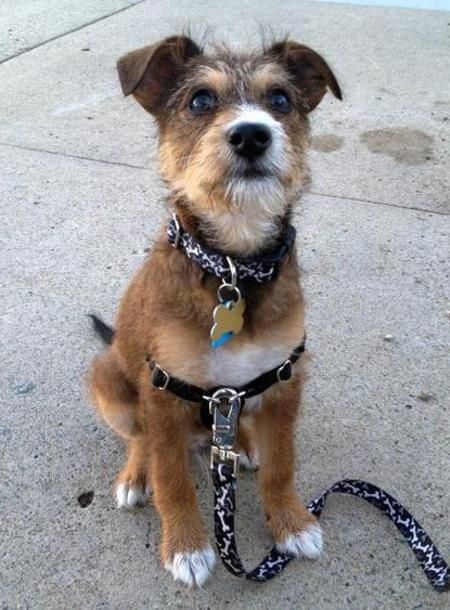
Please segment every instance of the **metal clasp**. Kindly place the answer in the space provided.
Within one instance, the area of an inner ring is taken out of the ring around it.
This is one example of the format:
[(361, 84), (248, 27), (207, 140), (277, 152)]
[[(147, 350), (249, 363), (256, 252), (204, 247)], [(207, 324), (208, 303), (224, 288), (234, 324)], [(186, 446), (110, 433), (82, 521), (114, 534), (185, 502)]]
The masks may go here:
[(238, 428), (238, 424), (242, 403), (242, 398), (246, 392), (238, 392), (231, 388), (220, 388), (214, 392), (212, 396), (206, 396), (203, 398), (209, 401), (209, 410), (213, 417), (212, 431), (213, 433), (211, 453), (211, 468), (213, 467), (216, 460), (224, 462), (230, 460), (233, 464), (233, 476), (236, 476), (238, 466), (239, 454), (232, 450), (236, 441)]
[(279, 382), (286, 381), (288, 381), (292, 376), (292, 370), (293, 366), (291, 361), (292, 360), (288, 359), (277, 369), (277, 378)]
[[(153, 369), (152, 378), (152, 385), (156, 388), (163, 391), (166, 390), (170, 380), (170, 374), (161, 367), (156, 363), (155, 364)], [(159, 381), (158, 376), (162, 376), (162, 383), (158, 383)]]
[(212, 470), (216, 461), (223, 463), (229, 461), (233, 464), (233, 477), (236, 478), (238, 470), (239, 464), (239, 454), (235, 452), (223, 450), (218, 447), (213, 445), (211, 448), (211, 458), (210, 467)]
[(235, 264), (232, 259), (228, 256), (226, 256), (226, 259), (229, 267), (230, 273), (230, 280), (229, 284), (231, 285), (231, 289), (234, 290), (236, 288), (237, 282), (237, 272)]
[(240, 412), (243, 393), (239, 393), (235, 390), (231, 388), (219, 388), (209, 399), (209, 410), (213, 417), (213, 423), (212, 427), (213, 433), (213, 444), (222, 449), (231, 450), (234, 445), (237, 434), (237, 426)]
[(172, 216), (176, 231), (175, 237), (172, 245), (176, 250), (179, 246), (181, 237), (181, 229), (179, 221), (177, 215), (173, 212)]

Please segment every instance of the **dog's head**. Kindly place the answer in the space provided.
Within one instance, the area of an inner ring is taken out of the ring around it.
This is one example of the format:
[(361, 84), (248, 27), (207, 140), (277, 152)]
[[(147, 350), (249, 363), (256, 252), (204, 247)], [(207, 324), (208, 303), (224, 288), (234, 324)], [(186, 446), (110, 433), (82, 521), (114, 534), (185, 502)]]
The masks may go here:
[(183, 36), (174, 36), (155, 44), (129, 53), (118, 61), (118, 71), (124, 95), (133, 94), (139, 103), (157, 119), (160, 135), (160, 164), (163, 176), (175, 192), (195, 216), (211, 226), (221, 246), (232, 251), (256, 251), (277, 235), (277, 230), (305, 180), (307, 172), (304, 155), (308, 140), (308, 113), (318, 105), (328, 88), (341, 100), (340, 88), (330, 68), (320, 55), (304, 45), (289, 41), (276, 43), (256, 54), (236, 54), (224, 48), (207, 55), (193, 40)]

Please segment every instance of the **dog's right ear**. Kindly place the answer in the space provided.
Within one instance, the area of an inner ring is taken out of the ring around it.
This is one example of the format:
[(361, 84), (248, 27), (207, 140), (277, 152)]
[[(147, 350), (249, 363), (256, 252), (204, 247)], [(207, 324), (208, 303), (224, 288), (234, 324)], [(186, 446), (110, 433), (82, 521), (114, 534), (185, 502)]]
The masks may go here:
[(128, 53), (119, 59), (117, 63), (117, 68), (120, 82), (124, 95), (133, 94), (139, 103), (150, 113), (155, 113), (162, 102), (171, 91), (177, 77), (188, 60), (203, 52), (196, 43), (186, 36), (172, 36), (152, 45)]

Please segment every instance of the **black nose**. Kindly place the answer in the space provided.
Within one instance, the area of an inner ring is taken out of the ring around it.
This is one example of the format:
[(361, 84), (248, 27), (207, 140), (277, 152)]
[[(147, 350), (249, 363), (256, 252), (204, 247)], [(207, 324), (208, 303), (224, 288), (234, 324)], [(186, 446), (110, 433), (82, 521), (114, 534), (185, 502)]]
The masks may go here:
[(270, 129), (263, 124), (253, 123), (240, 123), (231, 129), (228, 135), (228, 141), (237, 154), (250, 160), (254, 159), (263, 153), (271, 145), (271, 134)]

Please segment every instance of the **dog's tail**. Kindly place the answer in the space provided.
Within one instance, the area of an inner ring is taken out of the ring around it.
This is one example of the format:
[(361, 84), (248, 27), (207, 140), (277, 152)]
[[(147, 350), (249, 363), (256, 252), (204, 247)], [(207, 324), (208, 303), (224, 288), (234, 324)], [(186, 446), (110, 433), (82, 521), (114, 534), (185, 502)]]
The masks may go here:
[(106, 345), (111, 345), (114, 337), (115, 332), (113, 328), (107, 324), (100, 318), (94, 314), (88, 314), (92, 322), (93, 328), (97, 334)]

